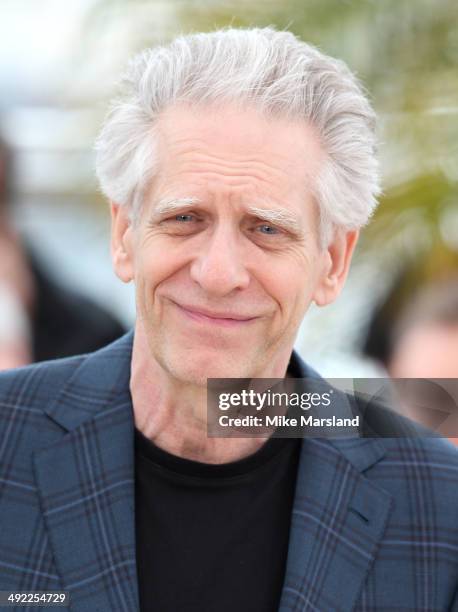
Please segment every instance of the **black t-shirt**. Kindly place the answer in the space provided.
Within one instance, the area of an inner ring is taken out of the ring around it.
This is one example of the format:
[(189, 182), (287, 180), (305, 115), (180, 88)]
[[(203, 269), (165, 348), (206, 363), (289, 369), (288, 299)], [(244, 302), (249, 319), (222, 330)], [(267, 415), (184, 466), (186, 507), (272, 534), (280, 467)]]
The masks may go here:
[(284, 578), (300, 441), (295, 439), (270, 439), (254, 454), (239, 461), (218, 465), (207, 464), (184, 459), (165, 452), (136, 430), (135, 434), (137, 563), (141, 612), (277, 612)]

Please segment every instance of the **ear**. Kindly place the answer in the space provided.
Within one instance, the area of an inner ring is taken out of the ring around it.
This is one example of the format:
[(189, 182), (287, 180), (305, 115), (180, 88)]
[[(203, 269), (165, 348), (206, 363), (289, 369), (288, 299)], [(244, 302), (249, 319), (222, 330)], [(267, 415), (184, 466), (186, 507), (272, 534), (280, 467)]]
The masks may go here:
[(352, 257), (359, 235), (359, 230), (346, 231), (337, 227), (334, 237), (331, 242), (322, 254), (323, 258), (323, 265), (319, 280), (312, 297), (313, 301), (319, 306), (324, 306), (333, 302), (339, 295), (345, 283), (348, 273)]
[(133, 237), (131, 221), (129, 217), (127, 207), (112, 202), (110, 203), (111, 211), (111, 253), (114, 270), (116, 274), (123, 282), (127, 283), (131, 281), (134, 277)]

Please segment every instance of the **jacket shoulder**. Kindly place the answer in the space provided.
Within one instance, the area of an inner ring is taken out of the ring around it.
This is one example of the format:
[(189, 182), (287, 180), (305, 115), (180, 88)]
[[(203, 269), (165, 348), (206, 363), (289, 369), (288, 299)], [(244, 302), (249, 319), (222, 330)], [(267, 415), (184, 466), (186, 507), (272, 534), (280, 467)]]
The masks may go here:
[(72, 375), (85, 359), (85, 355), (43, 362), (11, 370), (0, 372), (0, 437), (3, 438), (4, 432), (17, 424), (24, 428), (30, 420), (36, 423), (40, 417), (44, 418), (43, 409), (52, 403)]
[(394, 522), (401, 525), (409, 516), (412, 525), (423, 525), (427, 528), (438, 529), (442, 539), (447, 531), (449, 544), (458, 548), (458, 537), (456, 533), (446, 529), (455, 529), (458, 518), (458, 451), (454, 445), (444, 438), (424, 436), (421, 437), (380, 438), (379, 441), (385, 449), (385, 455), (381, 461), (371, 469), (367, 475), (373, 483), (381, 486), (391, 494), (395, 503)]
[[(406, 468), (417, 469), (426, 468), (431, 479), (438, 478), (446, 471), (454, 475), (453, 478), (456, 484), (458, 484), (458, 449), (448, 440), (437, 435), (432, 434), (414, 437), (390, 438), (379, 438), (386, 450), (385, 462), (393, 465), (398, 464)], [(458, 487), (456, 491), (458, 500)]]

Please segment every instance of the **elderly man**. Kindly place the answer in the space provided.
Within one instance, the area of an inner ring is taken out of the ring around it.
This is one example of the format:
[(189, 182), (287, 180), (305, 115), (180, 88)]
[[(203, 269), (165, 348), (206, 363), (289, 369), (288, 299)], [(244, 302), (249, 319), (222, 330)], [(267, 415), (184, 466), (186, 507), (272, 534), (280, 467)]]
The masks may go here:
[(336, 299), (345, 281), (359, 230), (373, 210), (378, 189), (373, 110), (346, 66), (284, 32), (256, 30), (224, 30), (179, 38), (166, 47), (150, 49), (133, 60), (98, 140), (98, 177), (111, 204), (113, 265), (119, 278), (136, 286), (137, 318), (134, 333), (96, 353), (19, 370), (1, 377), (0, 589), (14, 591), (68, 591), (71, 611), (153, 611), (422, 610), (445, 610), (457, 604), (457, 458), (452, 446), (439, 439), (338, 439), (219, 438), (206, 435), (206, 378), (282, 378), (314, 375), (292, 350), (297, 331), (310, 302), (323, 306)]

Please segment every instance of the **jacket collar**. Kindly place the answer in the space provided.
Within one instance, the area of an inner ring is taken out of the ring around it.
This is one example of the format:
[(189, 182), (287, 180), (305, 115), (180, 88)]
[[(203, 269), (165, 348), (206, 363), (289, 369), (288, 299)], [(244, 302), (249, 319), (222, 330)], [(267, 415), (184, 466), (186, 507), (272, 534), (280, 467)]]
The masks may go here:
[(61, 390), (52, 404), (45, 409), (46, 414), (59, 425), (69, 432), (74, 430), (86, 422), (121, 404), (125, 404), (131, 401), (129, 387), (133, 340), (133, 331), (130, 331), (115, 342), (97, 351), (86, 356)]
[[(45, 413), (68, 432), (60, 441), (34, 454), (36, 482), (55, 559), (65, 589), (70, 591), (72, 609), (76, 612), (97, 609), (139, 610), (135, 553), (134, 424), (129, 386), (133, 336), (132, 331), (116, 342), (86, 357)], [(392, 501), (387, 492), (377, 488), (364, 477), (363, 472), (382, 459), (385, 448), (375, 439), (352, 439), (329, 440), (309, 438), (303, 441), (293, 508), (289, 551), (280, 611), (295, 609), (333, 609), (332, 602), (340, 602), (342, 609), (351, 609), (372, 563), (389, 515)], [(321, 378), (293, 352), (290, 365), (295, 376)]]

